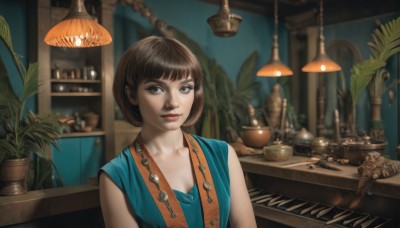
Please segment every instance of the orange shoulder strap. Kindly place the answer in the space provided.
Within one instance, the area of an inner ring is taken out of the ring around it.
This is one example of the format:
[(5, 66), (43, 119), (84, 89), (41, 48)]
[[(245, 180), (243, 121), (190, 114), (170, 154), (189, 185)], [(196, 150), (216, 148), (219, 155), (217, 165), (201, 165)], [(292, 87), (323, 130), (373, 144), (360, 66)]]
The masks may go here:
[(144, 181), (165, 222), (167, 227), (187, 227), (187, 223), (184, 214), (176, 197), (169, 185), (167, 181), (159, 168), (143, 146), (138, 148), (138, 140), (135, 140), (135, 142), (129, 146), (132, 155)]
[(204, 227), (219, 227), (220, 220), (219, 217), (219, 206), (218, 199), (216, 193), (215, 187), (207, 161), (201, 147), (195, 139), (189, 134), (184, 133), (184, 135), (188, 144), (193, 167), (195, 173), (197, 185), (199, 189), (203, 211)]

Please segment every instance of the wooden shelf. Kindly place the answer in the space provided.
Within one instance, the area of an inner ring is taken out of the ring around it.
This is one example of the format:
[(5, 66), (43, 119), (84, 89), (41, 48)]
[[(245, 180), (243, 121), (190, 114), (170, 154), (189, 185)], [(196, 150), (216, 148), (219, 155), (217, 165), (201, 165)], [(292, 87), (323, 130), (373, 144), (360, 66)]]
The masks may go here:
[(75, 186), (32, 191), (25, 194), (13, 196), (0, 196), (0, 227), (13, 224), (25, 222), (40, 218), (72, 212), (88, 209), (100, 207), (98, 187), (97, 185), (82, 185), (78, 186)]
[(52, 91), (51, 96), (56, 97), (64, 97), (81, 96), (79, 97), (88, 96), (101, 96), (101, 93), (99, 92), (53, 92)]
[(56, 83), (101, 83), (101, 80), (97, 80), (81, 79), (51, 79), (51, 82)]

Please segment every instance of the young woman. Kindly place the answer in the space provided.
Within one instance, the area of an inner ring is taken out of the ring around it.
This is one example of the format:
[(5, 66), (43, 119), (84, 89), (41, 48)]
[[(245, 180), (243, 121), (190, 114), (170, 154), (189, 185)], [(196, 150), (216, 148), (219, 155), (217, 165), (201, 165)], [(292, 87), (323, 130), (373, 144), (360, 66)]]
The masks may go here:
[(119, 63), (113, 87), (114, 96), (122, 112), (130, 123), (141, 128), (141, 132), (133, 143), (123, 150), (118, 156), (102, 167), (99, 173), (100, 195), (101, 206), (106, 227), (118, 228), (126, 227), (227, 227), (229, 221), (230, 227), (256, 227), (255, 219), (239, 161), (234, 150), (225, 142), (189, 134), (184, 132), (180, 127), (193, 125), (201, 114), (203, 102), (202, 79), (201, 68), (196, 58), (190, 50), (175, 39), (152, 36), (134, 43), (126, 52)]

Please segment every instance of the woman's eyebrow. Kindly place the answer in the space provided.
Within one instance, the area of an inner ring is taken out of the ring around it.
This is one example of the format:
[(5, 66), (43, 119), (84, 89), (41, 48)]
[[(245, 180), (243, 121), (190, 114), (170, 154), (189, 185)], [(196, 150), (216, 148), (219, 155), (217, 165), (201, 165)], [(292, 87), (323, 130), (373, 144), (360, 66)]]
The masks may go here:
[[(157, 79), (150, 79), (148, 80), (147, 80), (143, 83), (156, 83), (164, 85), (166, 85), (166, 84), (163, 80)], [(185, 84), (190, 83), (195, 81), (191, 78), (189, 79), (185, 79), (187, 80), (180, 81), (180, 84)], [(177, 81), (179, 81), (178, 79)]]
[(191, 78), (189, 79), (187, 79), (183, 81), (181, 81), (181, 84), (184, 84), (188, 83), (193, 82), (195, 81)]
[(154, 83), (165, 84), (162, 80), (156, 79), (149, 79), (144, 81), (145, 85), (147, 83)]

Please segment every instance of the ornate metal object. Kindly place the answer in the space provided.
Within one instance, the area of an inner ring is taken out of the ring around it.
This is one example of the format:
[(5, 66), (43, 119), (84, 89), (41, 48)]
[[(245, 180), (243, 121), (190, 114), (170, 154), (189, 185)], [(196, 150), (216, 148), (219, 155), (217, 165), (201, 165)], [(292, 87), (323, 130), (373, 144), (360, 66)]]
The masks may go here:
[(211, 27), (213, 31), (213, 32), (216, 36), (227, 37), (234, 36), (237, 32), (240, 23), (242, 19), (242, 17), (236, 14), (231, 13), (230, 10), (228, 3), (228, 0), (221, 0), (220, 4), (220, 8), (216, 15), (211, 16), (207, 21)]

